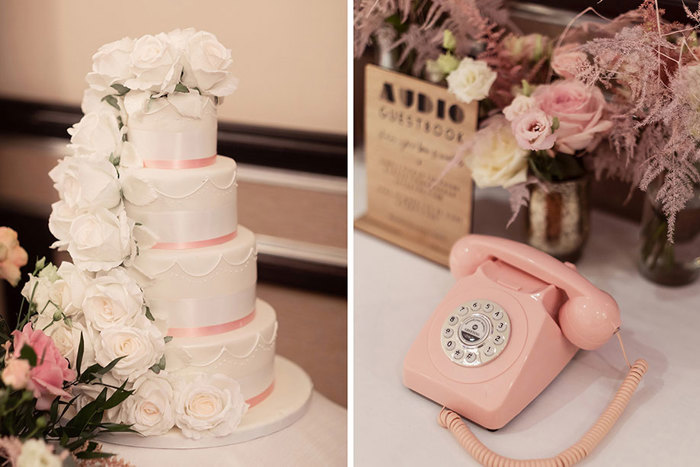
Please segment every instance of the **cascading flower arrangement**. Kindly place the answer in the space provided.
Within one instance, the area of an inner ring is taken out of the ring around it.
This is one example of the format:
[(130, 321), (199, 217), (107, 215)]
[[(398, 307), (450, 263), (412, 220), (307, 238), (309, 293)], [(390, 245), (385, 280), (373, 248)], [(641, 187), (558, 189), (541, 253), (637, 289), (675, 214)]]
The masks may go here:
[[(107, 421), (106, 413), (114, 410), (133, 393), (125, 385), (111, 386), (100, 379), (120, 362), (119, 357), (104, 364), (95, 363), (82, 365), (86, 347), (80, 328), (75, 328), (71, 336), (56, 337), (55, 330), (60, 326), (71, 326), (71, 319), (58, 310), (55, 305), (69, 291), (65, 285), (40, 298), (48, 290), (40, 287), (39, 281), (58, 281), (56, 267), (41, 260), (36, 262), (34, 271), (22, 292), (30, 297), (24, 300), (18, 314), (16, 330), (10, 331), (5, 320), (0, 317), (0, 437), (0, 462), (15, 465), (63, 465), (70, 453), (78, 460), (109, 458), (112, 454), (101, 452), (100, 445), (92, 439), (104, 432), (130, 431), (129, 426)], [(19, 285), (20, 268), (27, 264), (27, 253), (19, 244), (16, 232), (6, 227), (0, 227), (0, 280), (5, 279), (13, 286)], [(88, 387), (97, 395), (91, 402), (81, 403), (77, 390), (79, 386)], [(65, 340), (75, 336), (77, 340), (75, 347)]]

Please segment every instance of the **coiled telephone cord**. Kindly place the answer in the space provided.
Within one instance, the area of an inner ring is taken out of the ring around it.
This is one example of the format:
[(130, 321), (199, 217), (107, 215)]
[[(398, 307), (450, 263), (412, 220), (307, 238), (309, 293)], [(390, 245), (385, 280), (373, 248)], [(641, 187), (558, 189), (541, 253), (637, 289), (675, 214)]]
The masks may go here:
[[(559, 467), (570, 466), (577, 463), (591, 453), (614, 425), (630, 401), (648, 367), (647, 361), (638, 358), (630, 368), (626, 376), (612, 400), (593, 426), (589, 430), (578, 442), (556, 456), (549, 458), (521, 460), (502, 456), (492, 451), (479, 441), (457, 413), (445, 408), (439, 414), (438, 421), (441, 426), (450, 430), (459, 443), (481, 464), (490, 467)], [(625, 359), (629, 365), (619, 333), (617, 333)]]

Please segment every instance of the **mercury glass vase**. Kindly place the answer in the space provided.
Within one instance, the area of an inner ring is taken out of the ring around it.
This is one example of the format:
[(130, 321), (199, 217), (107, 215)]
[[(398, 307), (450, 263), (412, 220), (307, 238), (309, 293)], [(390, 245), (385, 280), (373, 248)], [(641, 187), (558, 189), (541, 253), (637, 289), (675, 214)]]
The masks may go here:
[(580, 258), (588, 238), (590, 227), (590, 177), (584, 176), (572, 180), (559, 182), (549, 182), (543, 181), (531, 187), (527, 217), (528, 243), (533, 246), (563, 261), (575, 262)]
[(660, 180), (655, 180), (648, 188), (642, 220), (638, 261), (638, 266), (642, 275), (651, 281), (659, 284), (671, 286), (679, 286), (693, 283), (700, 275), (700, 184), (695, 184), (693, 197), (686, 204), (685, 208), (677, 214), (674, 228), (673, 243), (668, 238), (668, 224), (667, 219), (657, 202), (656, 198), (660, 184)]

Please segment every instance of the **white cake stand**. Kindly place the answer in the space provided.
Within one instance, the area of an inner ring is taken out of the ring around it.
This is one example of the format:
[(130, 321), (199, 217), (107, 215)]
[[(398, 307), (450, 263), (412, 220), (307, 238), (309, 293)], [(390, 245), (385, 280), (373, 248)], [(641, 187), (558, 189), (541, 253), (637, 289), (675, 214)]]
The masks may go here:
[(174, 429), (164, 435), (147, 437), (132, 433), (108, 433), (100, 436), (99, 440), (107, 443), (128, 446), (151, 448), (176, 449), (208, 448), (240, 443), (271, 434), (289, 426), (302, 417), (308, 408), (313, 386), (310, 378), (299, 366), (284, 357), (275, 356), (275, 385), (273, 390), (266, 399), (248, 411), (233, 434), (222, 437), (212, 437), (195, 440), (187, 438), (178, 430)]

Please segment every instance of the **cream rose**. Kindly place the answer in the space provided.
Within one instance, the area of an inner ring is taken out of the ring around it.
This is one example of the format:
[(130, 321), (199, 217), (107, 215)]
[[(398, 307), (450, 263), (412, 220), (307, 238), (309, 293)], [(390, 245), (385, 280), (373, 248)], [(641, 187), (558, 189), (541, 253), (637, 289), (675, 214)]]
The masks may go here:
[(23, 287), (21, 294), (30, 302), (35, 304), (39, 313), (45, 313), (51, 316), (57, 311), (61, 311), (60, 301), (61, 295), (61, 284), (55, 285), (59, 280), (55, 265), (49, 264), (40, 271), (36, 276), (30, 273), (29, 278)]
[(68, 157), (62, 160), (49, 174), (60, 197), (65, 200), (69, 208), (76, 210), (89, 210), (100, 207), (110, 209), (117, 206), (121, 201), (120, 187), (117, 172), (113, 164), (103, 159), (87, 159)]
[(82, 308), (86, 321), (99, 331), (114, 325), (129, 326), (134, 325), (137, 319), (143, 316), (144, 312), (143, 292), (134, 279), (130, 277), (122, 267), (117, 267), (107, 272), (99, 273), (85, 290)]
[(81, 370), (85, 369), (96, 362), (94, 350), (95, 332), (91, 327), (79, 320), (74, 320), (68, 325), (63, 320), (53, 321), (51, 316), (44, 314), (38, 317), (34, 325), (34, 329), (40, 329), (51, 338), (60, 354), (68, 360), (72, 369), (76, 369), (77, 357), (81, 335), (83, 336), (84, 346), (83, 356), (81, 364)]
[(101, 46), (93, 56), (92, 72), (89, 74), (88, 81), (96, 83), (101, 80), (108, 87), (115, 83), (122, 83), (132, 76), (129, 65), (129, 59), (134, 47), (135, 41), (128, 37)]
[(157, 93), (169, 93), (173, 91), (179, 80), (182, 70), (178, 53), (170, 44), (166, 34), (158, 34), (157, 36), (145, 35), (136, 40), (129, 58), (129, 69), (133, 77), (125, 81), (125, 86), (131, 89), (149, 91)]
[(503, 109), (503, 113), (506, 119), (511, 122), (517, 118), (523, 115), (532, 109), (536, 107), (536, 102), (534, 98), (520, 94), (513, 99), (510, 105)]
[(240, 386), (237, 381), (221, 374), (199, 375), (189, 382), (179, 382), (176, 388), (175, 403), (176, 423), (186, 437), (197, 439), (210, 436), (225, 436), (233, 432), (240, 422), (248, 407), (241, 393)]
[(557, 117), (559, 121), (559, 128), (555, 130), (556, 140), (555, 149), (560, 152), (572, 154), (580, 150), (591, 149), (599, 142), (603, 134), (612, 127), (612, 122), (605, 119), (606, 102), (600, 89), (591, 86), (587, 86), (577, 80), (560, 80), (548, 85), (539, 86), (533, 94), (539, 108), (552, 117)]
[(108, 160), (111, 155), (118, 155), (121, 149), (122, 137), (123, 133), (120, 129), (115, 113), (105, 110), (101, 110), (84, 115), (80, 121), (67, 131), (71, 136), (71, 143), (69, 147), (74, 150), (77, 156), (98, 158)]
[(510, 125), (504, 117), (499, 115), (488, 120), (485, 127), (479, 130), (470, 148), (466, 151), (464, 161), (471, 171), (475, 183), (480, 187), (486, 187), (499, 186), (506, 187), (526, 181), (527, 175), (527, 161), (528, 151), (521, 148), (513, 135)]
[(117, 325), (102, 330), (96, 338), (95, 347), (95, 359), (100, 365), (105, 366), (118, 357), (123, 357), (112, 370), (113, 376), (121, 380), (127, 379), (134, 380), (145, 373), (153, 365), (159, 361), (164, 349), (164, 343), (163, 336), (154, 324), (153, 324), (144, 317), (133, 327), (129, 327)]
[(183, 56), (184, 68), (183, 82), (189, 89), (198, 88), (202, 94), (209, 94), (215, 96), (224, 96), (232, 93), (237, 88), (237, 81), (227, 69), (232, 64), (231, 51), (223, 46), (212, 33), (201, 31), (192, 35), (187, 41)]
[(57, 283), (59, 286), (61, 306), (65, 315), (71, 317), (75, 315), (81, 311), (82, 304), (87, 286), (93, 278), (92, 274), (83, 271), (79, 269), (73, 264), (65, 260), (59, 267), (57, 272), (61, 279)]
[(53, 453), (53, 448), (46, 444), (43, 439), (28, 439), (22, 444), (22, 448), (20, 453), (16, 460), (16, 467), (61, 467), (63, 464), (61, 458)]
[(134, 393), (121, 404), (120, 417), (126, 424), (131, 424), (133, 429), (146, 436), (160, 435), (168, 432), (175, 425), (175, 416), (173, 404), (174, 396), (173, 388), (166, 373), (162, 372), (157, 375), (149, 371), (134, 381), (133, 387)]
[(497, 73), (490, 69), (488, 65), (482, 61), (475, 60), (469, 57), (465, 57), (456, 69), (447, 76), (448, 90), (456, 96), (458, 100), (465, 103), (469, 103), (475, 100), (481, 100), (487, 97), (491, 87), (497, 76)]
[(58, 240), (51, 245), (52, 248), (57, 248), (60, 250), (65, 250), (69, 242), (70, 236), (70, 228), (74, 219), (79, 215), (75, 210), (70, 208), (64, 200), (61, 200), (52, 204), (52, 211), (49, 218), (49, 230), (56, 239)]
[(132, 252), (133, 244), (132, 237), (133, 221), (129, 220), (122, 206), (116, 214), (104, 208), (98, 208), (95, 212), (80, 215), (73, 221), (70, 227), (67, 249), (76, 264), (79, 268), (93, 272), (108, 270), (120, 265)]

